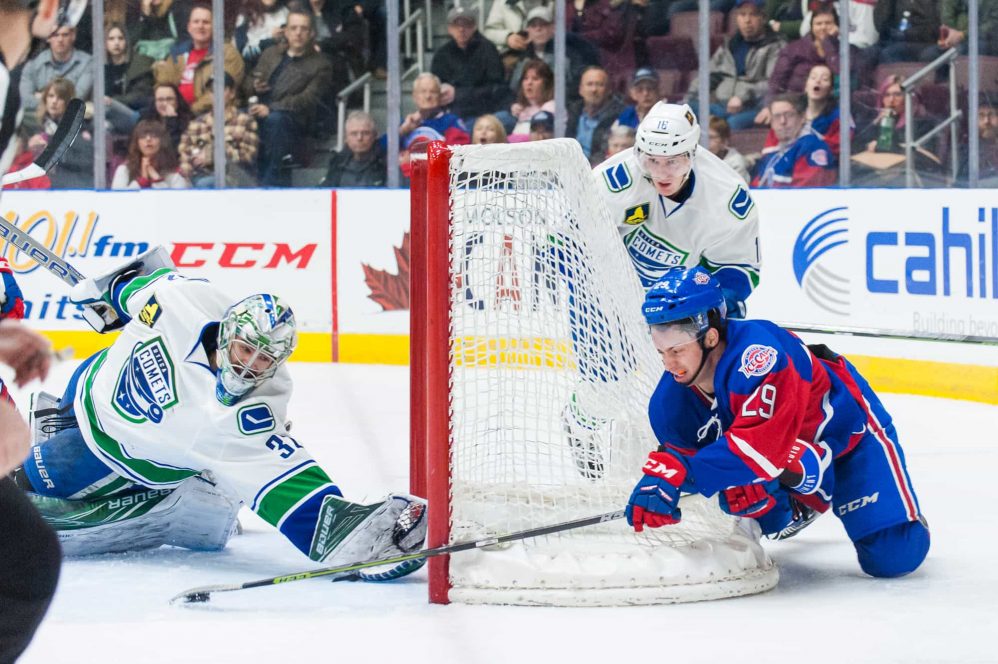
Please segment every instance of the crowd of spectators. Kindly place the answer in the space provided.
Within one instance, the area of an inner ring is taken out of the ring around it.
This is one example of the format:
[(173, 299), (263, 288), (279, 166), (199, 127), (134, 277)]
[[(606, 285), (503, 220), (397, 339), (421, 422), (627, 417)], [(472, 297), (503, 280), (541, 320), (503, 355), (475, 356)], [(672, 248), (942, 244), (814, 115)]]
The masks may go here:
[[(840, 70), (838, 2), (823, 0), (711, 0), (709, 71), (710, 148), (756, 186), (822, 186), (836, 182), (842, 141), (851, 141), (855, 185), (903, 186), (906, 121), (902, 80), (913, 71), (909, 63), (930, 61), (952, 48), (965, 55), (968, 48), (968, 0), (849, 0), (850, 70)], [(384, 77), (385, 3), (374, 0), (239, 0), (224, 7), (226, 186), (291, 186), (293, 170), (312, 159), (310, 146), (334, 133), (337, 94), (365, 70)], [(214, 187), (212, 8), (206, 0), (105, 0), (103, 102), (110, 132), (108, 174), (117, 187)], [(458, 0), (445, 13), (448, 39), (432, 53), (431, 67), (412, 79), (412, 108), (398, 129), (403, 159), (417, 142), (438, 139), (454, 144), (543, 140), (554, 136), (554, 45), (556, 0), (487, 0), (483, 17), (469, 0)], [(696, 0), (565, 0), (567, 137), (576, 138), (593, 165), (633, 144), (635, 127), (659, 99), (686, 103), (698, 111)], [(91, 102), (95, 72), (85, 21), (80, 30), (61, 28), (24, 65), (18, 85), (27, 111), (18, 164), (41, 150), (71, 96)], [(386, 132), (369, 113), (352, 112), (346, 120), (343, 149), (331, 156), (322, 186), (384, 186)], [(963, 139), (976, 130), (981, 143), (981, 179), (996, 178), (994, 94), (998, 93), (998, 0), (978, 0), (982, 99), (978, 123), (962, 121)], [(964, 145), (950, 145), (946, 131), (917, 150), (916, 169), (922, 184), (949, 184), (945, 165), (954, 149), (963, 163), (960, 180), (968, 178)], [(52, 187), (92, 187), (92, 104), (88, 104), (84, 137), (49, 179)], [(947, 68), (925, 79), (912, 98), (915, 137), (924, 134), (949, 113), (948, 98), (938, 104)], [(843, 75), (849, 75), (853, 117), (840, 119), (837, 93)]]

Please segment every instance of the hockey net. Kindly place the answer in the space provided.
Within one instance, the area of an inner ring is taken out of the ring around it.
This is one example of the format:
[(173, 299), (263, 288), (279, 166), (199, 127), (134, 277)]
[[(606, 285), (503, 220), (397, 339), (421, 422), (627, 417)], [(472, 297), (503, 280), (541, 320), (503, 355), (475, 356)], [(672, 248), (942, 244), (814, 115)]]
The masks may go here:
[[(448, 147), (431, 143), (425, 159), (414, 160), (412, 191), (412, 489), (430, 499), (429, 547), (486, 537), (619, 510), (625, 505), (647, 454), (656, 444), (647, 419), (647, 403), (662, 370), (640, 313), (643, 291), (577, 142), (571, 139), (512, 145)], [(760, 592), (776, 585), (778, 571), (760, 546), (754, 524), (724, 515), (713, 502), (689, 495), (682, 499), (682, 523), (636, 534), (622, 520), (522, 541), (494, 550), (482, 549), (430, 560), (430, 601), (554, 605), (625, 605), (705, 600)]]

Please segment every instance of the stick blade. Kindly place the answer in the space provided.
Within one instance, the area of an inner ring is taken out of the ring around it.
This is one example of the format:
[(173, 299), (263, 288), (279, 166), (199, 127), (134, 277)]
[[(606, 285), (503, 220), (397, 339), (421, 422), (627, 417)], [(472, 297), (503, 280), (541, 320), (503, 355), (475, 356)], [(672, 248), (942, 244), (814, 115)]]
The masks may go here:
[(55, 133), (44, 150), (34, 162), (41, 168), (43, 172), (48, 172), (63, 156), (76, 139), (84, 121), (85, 104), (82, 100), (75, 98), (69, 101), (64, 116)]
[(238, 590), (242, 587), (238, 585), (212, 585), (189, 589), (171, 598), (169, 603), (172, 605), (179, 605), (205, 603), (210, 600), (212, 593)]

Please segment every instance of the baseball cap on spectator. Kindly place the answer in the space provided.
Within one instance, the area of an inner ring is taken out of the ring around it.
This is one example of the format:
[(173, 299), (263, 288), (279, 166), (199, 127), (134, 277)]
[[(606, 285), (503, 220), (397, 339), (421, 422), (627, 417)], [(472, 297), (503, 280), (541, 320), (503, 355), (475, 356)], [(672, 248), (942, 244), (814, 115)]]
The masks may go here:
[(525, 25), (529, 25), (534, 19), (540, 19), (547, 23), (554, 23), (553, 12), (553, 8), (549, 6), (537, 6), (530, 10), (527, 14), (525, 22)]
[(447, 13), (447, 23), (449, 24), (462, 19), (467, 20), (477, 25), (477, 13), (469, 8), (461, 6), (455, 6)]
[(545, 128), (549, 131), (554, 131), (554, 116), (550, 112), (544, 111), (539, 111), (530, 118), (530, 128), (532, 129), (537, 126), (541, 126)]
[(432, 127), (419, 127), (403, 138), (403, 149), (409, 149), (415, 144), (437, 140), (444, 140), (443, 136)]
[[(233, 78), (228, 72), (224, 72), (224, 87), (235, 88), (235, 83)], [(213, 76), (209, 75), (206, 81), (206, 87), (210, 87), (213, 82)]]
[(643, 81), (652, 81), (657, 85), (659, 82), (659, 78), (657, 73), (653, 69), (645, 67), (638, 69), (634, 74), (631, 83), (632, 87)]

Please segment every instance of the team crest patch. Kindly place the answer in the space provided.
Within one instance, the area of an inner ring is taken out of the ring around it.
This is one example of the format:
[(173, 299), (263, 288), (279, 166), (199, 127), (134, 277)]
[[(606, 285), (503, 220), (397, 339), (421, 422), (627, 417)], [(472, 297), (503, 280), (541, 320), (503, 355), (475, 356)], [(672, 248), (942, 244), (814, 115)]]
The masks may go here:
[(650, 203), (643, 203), (636, 206), (630, 207), (625, 210), (625, 216), (624, 223), (630, 225), (637, 225), (647, 221), (650, 210)]
[(753, 206), (754, 202), (748, 192), (744, 187), (739, 186), (734, 193), (728, 204), (729, 209), (736, 218), (743, 219), (747, 217)]
[(179, 401), (176, 388), (176, 372), (171, 358), (161, 338), (157, 337), (149, 341), (136, 344), (119, 374), (113, 399), (113, 407), (122, 417), (131, 422), (140, 424), (148, 421), (157, 424), (162, 421), (166, 410), (176, 405)]
[(820, 149), (815, 151), (811, 153), (811, 160), (815, 165), (823, 167), (827, 167), (829, 163), (829, 158), (827, 153), (824, 149)]
[(752, 376), (762, 376), (769, 372), (776, 364), (778, 353), (776, 349), (770, 346), (754, 344), (746, 348), (743, 352), (741, 358), (741, 366), (738, 371), (748, 378)]
[(624, 190), (630, 187), (633, 181), (628, 169), (626, 163), (622, 162), (603, 171), (604, 179), (610, 191), (616, 193)]
[(245, 435), (252, 435), (273, 430), (276, 426), (276, 420), (270, 408), (267, 404), (254, 404), (245, 406), (238, 411), (237, 418), (239, 431)]
[(695, 284), (700, 285), (705, 285), (709, 283), (710, 279), (709, 275), (702, 272), (695, 272), (693, 279)]
[(154, 294), (143, 307), (138, 316), (139, 321), (149, 327), (152, 328), (162, 313), (162, 309)]

